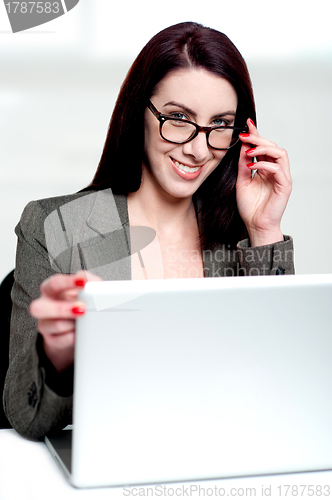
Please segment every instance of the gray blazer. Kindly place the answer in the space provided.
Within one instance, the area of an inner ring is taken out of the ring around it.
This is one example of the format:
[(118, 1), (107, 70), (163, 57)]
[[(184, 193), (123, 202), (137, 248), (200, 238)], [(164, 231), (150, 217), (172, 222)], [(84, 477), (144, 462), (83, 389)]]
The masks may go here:
[[(70, 383), (65, 391), (57, 389), (56, 385), (47, 381), (47, 364), (40, 349), (40, 336), (37, 331), (37, 321), (29, 315), (29, 303), (40, 296), (40, 284), (54, 273), (74, 273), (82, 269), (89, 270), (107, 280), (131, 280), (131, 246), (126, 196), (115, 195), (109, 190), (94, 191), (36, 201), (28, 204), (15, 230), (18, 238), (15, 281), (12, 293), (13, 306), (10, 345), (10, 363), (6, 379), (3, 399), (5, 412), (12, 426), (25, 437), (36, 440), (41, 439), (52, 430), (62, 428), (72, 421), (72, 387)], [(239, 243), (236, 251), (231, 251), (227, 245), (220, 245), (212, 251), (203, 249), (205, 277), (259, 274), (294, 274), (292, 239), (286, 236), (283, 242), (250, 249), (249, 240), (244, 240)], [(200, 219), (198, 211), (198, 224)]]

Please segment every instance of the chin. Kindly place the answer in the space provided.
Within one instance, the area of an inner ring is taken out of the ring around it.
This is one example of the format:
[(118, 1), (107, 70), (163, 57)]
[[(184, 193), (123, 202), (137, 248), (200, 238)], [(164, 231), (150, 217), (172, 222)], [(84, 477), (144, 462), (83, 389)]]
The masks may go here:
[(191, 198), (195, 193), (198, 190), (199, 186), (192, 186), (190, 189), (189, 185), (186, 189), (180, 187), (178, 188), (168, 189), (164, 190), (171, 196), (178, 199), (182, 199)]

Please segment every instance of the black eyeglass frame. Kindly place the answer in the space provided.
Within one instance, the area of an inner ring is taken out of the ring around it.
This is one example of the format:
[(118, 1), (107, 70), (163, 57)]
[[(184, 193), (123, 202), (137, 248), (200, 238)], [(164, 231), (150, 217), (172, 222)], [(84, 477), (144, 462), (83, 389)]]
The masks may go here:
[[(155, 107), (151, 101), (149, 100), (148, 108), (159, 121), (160, 125), (159, 132), (160, 130), (160, 136), (166, 141), (170, 143), (177, 144), (185, 144), (193, 140), (197, 136), (200, 131), (205, 132), (206, 136), (207, 143), (210, 148), (216, 150), (229, 150), (239, 142), (239, 138), (232, 144), (227, 148), (216, 148), (212, 146), (209, 142), (209, 136), (212, 131), (216, 129), (231, 129), (234, 131), (239, 131), (239, 133), (248, 133), (248, 126), (246, 125), (242, 127), (230, 126), (225, 126), (203, 127), (199, 125), (194, 122), (188, 120), (184, 120), (160, 113)], [(162, 127), (165, 122), (170, 120), (171, 121), (180, 121), (195, 126), (196, 130), (190, 138), (184, 141), (178, 142), (172, 141), (164, 137), (162, 133)]]

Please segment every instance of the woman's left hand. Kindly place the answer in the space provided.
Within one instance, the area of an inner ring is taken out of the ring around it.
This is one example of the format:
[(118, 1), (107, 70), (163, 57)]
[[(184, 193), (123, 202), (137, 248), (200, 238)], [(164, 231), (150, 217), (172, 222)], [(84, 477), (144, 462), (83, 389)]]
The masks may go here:
[[(288, 156), (286, 150), (280, 148), (274, 143), (260, 136), (253, 122), (248, 118), (249, 134), (240, 134), (242, 145), (239, 161), (236, 189), (237, 197), (237, 204), (240, 215), (248, 230), (251, 246), (259, 246), (273, 243), (279, 241), (283, 241), (283, 236), (280, 227), (280, 222), (291, 192), (292, 186)], [(257, 157), (257, 162), (253, 163), (253, 157)], [(252, 170), (256, 171), (252, 177)]]

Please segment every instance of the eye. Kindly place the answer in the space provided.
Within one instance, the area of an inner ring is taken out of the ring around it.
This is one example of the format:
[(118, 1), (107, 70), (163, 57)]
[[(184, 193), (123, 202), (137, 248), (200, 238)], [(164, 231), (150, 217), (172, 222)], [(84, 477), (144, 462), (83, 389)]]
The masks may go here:
[(213, 126), (217, 126), (224, 127), (229, 125), (229, 121), (223, 118), (217, 118), (212, 122)]
[(171, 113), (169, 116), (173, 118), (180, 119), (178, 120), (183, 120), (187, 119), (187, 118), (184, 113), (180, 112), (174, 112), (175, 113)]

